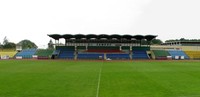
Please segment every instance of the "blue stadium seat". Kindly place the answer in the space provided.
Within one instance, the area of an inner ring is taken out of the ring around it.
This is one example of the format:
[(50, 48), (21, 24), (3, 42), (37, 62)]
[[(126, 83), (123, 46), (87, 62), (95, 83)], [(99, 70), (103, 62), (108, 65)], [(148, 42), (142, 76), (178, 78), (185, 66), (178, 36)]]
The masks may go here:
[(28, 59), (32, 58), (32, 56), (36, 53), (37, 49), (33, 48), (34, 49), (25, 49), (20, 52), (19, 51), (16, 55), (17, 58), (19, 56), (23, 58), (24, 59)]
[(60, 51), (60, 53), (58, 57), (62, 59), (74, 59), (74, 51)]
[(168, 50), (169, 54), (171, 55), (174, 60), (175, 58), (175, 56), (180, 56), (178, 57), (184, 56), (185, 59), (189, 59), (189, 58), (185, 53), (184, 51), (180, 50)]
[(51, 54), (54, 55), (59, 55), (60, 54), (60, 50), (53, 50), (55, 51)]
[(130, 59), (130, 58), (129, 54), (119, 53), (109, 53), (111, 54), (107, 54), (106, 57), (112, 59)]
[[(74, 52), (75, 54), (75, 49), (71, 47), (67, 48), (69, 47), (58, 47), (57, 50), (57, 52), (59, 52), (58, 58), (63, 59), (74, 59), (74, 54), (75, 56)], [(55, 51), (55, 53), (56, 53), (56, 52)]]
[(149, 59), (149, 58), (146, 51), (144, 50), (135, 50), (133, 51), (132, 52), (132, 59)]
[(104, 59), (104, 54), (100, 53), (79, 53), (77, 57), (79, 59)]

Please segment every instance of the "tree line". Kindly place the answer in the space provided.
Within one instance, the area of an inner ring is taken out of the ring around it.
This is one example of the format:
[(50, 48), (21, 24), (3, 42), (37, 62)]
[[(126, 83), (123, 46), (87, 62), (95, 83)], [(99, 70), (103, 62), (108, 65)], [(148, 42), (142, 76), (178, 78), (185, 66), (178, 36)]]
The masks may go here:
[[(33, 42), (27, 39), (22, 40), (19, 42), (18, 43), (10, 42), (6, 36), (5, 36), (3, 40), (3, 41), (2, 45), (0, 42), (0, 49), (16, 49), (17, 44), (18, 45), (22, 47), (22, 49), (34, 48), (38, 48), (38, 46)], [(48, 49), (54, 49), (54, 45), (51, 39), (48, 44)]]
[(32, 48), (37, 48), (37, 45), (33, 42), (29, 40), (25, 39), (26, 40), (22, 40), (18, 43), (17, 44), (13, 42), (11, 42), (6, 38), (8, 37), (4, 37), (2, 45), (0, 42), (0, 48), (3, 49), (16, 49), (16, 45), (18, 45), (22, 46), (23, 49)]
[[(16, 46), (19, 45), (23, 48), (22, 49), (34, 48), (38, 48), (38, 47), (35, 43), (31, 41), (26, 39), (22, 40), (18, 43), (11, 42), (6, 38), (8, 37), (4, 37), (2, 45), (0, 42), (0, 48), (3, 49), (16, 49)], [(163, 43), (162, 40), (158, 39), (154, 39), (151, 41), (151, 45), (159, 45)], [(48, 45), (48, 48), (46, 49), (54, 49), (54, 44), (52, 40), (50, 40), (47, 45)], [(173, 40), (168, 40), (171, 41), (175, 41)]]
[(182, 38), (178, 39), (174, 39), (164, 41), (166, 42), (171, 42), (178, 41), (191, 42), (200, 42), (200, 39), (189, 39)]

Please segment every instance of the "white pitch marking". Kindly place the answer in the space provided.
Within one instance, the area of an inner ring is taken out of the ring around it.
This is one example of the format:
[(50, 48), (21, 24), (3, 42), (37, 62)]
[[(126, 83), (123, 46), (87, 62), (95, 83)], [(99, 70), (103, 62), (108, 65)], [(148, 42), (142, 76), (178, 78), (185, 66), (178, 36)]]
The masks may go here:
[(101, 78), (102, 66), (103, 62), (100, 67), (99, 75), (98, 79), (97, 90), (96, 97), (99, 97), (99, 91)]

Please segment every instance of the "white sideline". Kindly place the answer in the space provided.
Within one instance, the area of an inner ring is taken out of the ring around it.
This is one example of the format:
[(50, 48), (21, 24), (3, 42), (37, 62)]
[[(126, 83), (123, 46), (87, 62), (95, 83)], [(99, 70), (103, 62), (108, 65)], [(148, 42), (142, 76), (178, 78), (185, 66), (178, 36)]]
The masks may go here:
[(101, 76), (102, 66), (103, 62), (100, 67), (99, 75), (98, 80), (97, 88), (96, 97), (99, 97), (99, 91), (101, 78)]

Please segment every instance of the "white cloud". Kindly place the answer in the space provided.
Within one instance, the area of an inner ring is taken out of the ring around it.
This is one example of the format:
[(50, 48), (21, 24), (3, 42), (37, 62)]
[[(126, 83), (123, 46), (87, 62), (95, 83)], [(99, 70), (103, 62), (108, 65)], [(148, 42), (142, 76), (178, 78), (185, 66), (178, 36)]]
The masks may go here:
[(6, 35), (10, 41), (16, 42), (16, 43), (23, 39), (29, 39), (35, 42), (40, 46), (46, 45), (50, 39), (46, 34), (54, 34), (52, 33), (65, 34), (67, 33), (74, 34), (80, 33), (85, 34), (91, 33), (98, 34), (102, 33), (111, 34), (115, 33), (122, 34), (154, 34), (159, 35), (159, 38), (166, 39), (179, 37), (192, 38), (197, 38), (200, 36), (196, 35), (199, 31), (198, 25), (200, 21), (198, 9), (200, 9), (198, 0), (0, 0), (0, 42)]
[(137, 26), (136, 24), (137, 29), (134, 29), (138, 32), (145, 33), (145, 34), (149, 33), (156, 34), (160, 37), (157, 38), (160, 38), (164, 40), (169, 39), (181, 39), (179, 38), (199, 39), (200, 37), (200, 33), (199, 35), (200, 29), (199, 27), (198, 27), (200, 23), (200, 11), (199, 13), (200, 6), (198, 5), (200, 2), (199, 0), (154, 0), (144, 9), (144, 13), (140, 16), (140, 18), (137, 22)]

